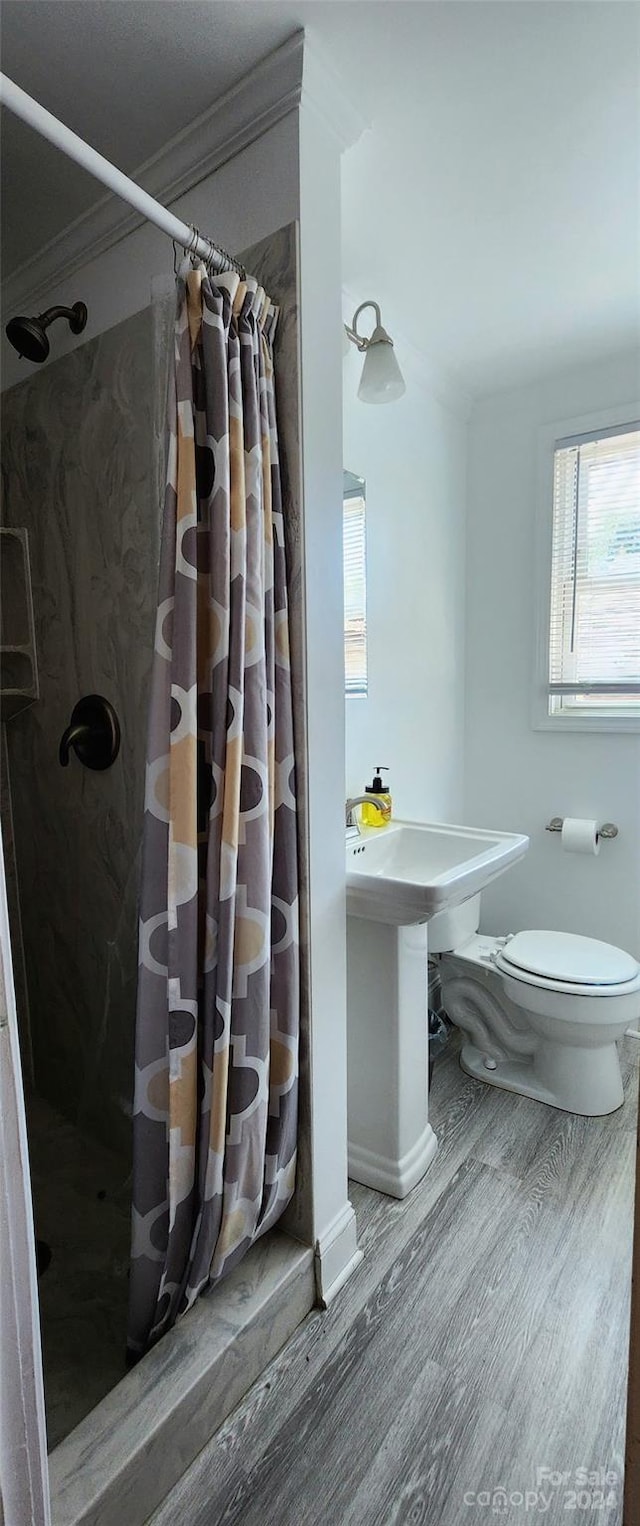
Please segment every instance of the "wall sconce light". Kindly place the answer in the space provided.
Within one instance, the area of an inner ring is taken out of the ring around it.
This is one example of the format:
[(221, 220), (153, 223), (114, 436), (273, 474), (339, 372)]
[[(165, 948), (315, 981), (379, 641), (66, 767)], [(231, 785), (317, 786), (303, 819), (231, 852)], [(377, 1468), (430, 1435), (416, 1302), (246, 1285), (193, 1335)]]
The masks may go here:
[[(357, 396), (365, 403), (380, 404), (392, 401), (402, 396), (407, 389), (394, 352), (393, 341), (381, 325), (380, 309), (377, 303), (367, 300), (356, 309), (351, 326), (344, 324), (348, 339), (366, 354)], [(362, 311), (370, 307), (374, 309), (377, 322), (369, 338), (358, 333), (357, 320)]]

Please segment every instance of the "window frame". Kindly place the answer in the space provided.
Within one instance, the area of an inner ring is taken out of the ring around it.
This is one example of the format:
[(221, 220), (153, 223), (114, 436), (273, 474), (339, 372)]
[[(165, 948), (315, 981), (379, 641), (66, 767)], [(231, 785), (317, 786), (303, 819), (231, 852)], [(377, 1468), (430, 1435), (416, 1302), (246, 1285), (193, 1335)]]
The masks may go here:
[(345, 671), (344, 686), (345, 700), (367, 700), (369, 693), (369, 659), (367, 613), (367, 527), (366, 480), (345, 469), (343, 473), (343, 578), (344, 576), (344, 527), (345, 505), (349, 499), (361, 499), (363, 506), (362, 518), (363, 538), (363, 560), (362, 564), (364, 597), (364, 666), (365, 670), (364, 687), (353, 689), (347, 688), (346, 660), (346, 607), (344, 615), (344, 637)]
[(535, 556), (535, 637), (533, 694), (531, 723), (533, 729), (565, 733), (581, 732), (636, 733), (640, 730), (640, 714), (604, 713), (549, 714), (549, 676), (554, 474), (555, 446), (572, 436), (589, 435), (596, 437), (600, 431), (610, 430), (619, 425), (620, 432), (637, 425), (640, 414), (640, 402), (636, 400), (617, 407), (557, 421), (538, 430), (538, 455)]

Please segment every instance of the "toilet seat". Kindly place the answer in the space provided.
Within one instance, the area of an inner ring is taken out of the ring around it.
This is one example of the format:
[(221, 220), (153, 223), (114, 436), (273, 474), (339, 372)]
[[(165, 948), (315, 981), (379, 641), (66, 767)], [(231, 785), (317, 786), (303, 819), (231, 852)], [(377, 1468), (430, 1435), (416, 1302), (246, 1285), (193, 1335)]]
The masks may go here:
[(491, 962), (505, 975), (529, 985), (571, 994), (606, 997), (640, 989), (640, 966), (632, 956), (615, 946), (583, 936), (545, 930), (532, 930), (518, 933), (497, 950)]

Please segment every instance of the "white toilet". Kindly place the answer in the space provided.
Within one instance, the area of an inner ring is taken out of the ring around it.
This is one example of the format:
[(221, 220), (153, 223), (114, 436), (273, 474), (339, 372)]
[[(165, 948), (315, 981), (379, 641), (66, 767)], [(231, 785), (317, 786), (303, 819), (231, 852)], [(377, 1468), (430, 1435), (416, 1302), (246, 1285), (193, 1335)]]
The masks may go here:
[[(495, 1086), (529, 1096), (561, 1109), (587, 1116), (607, 1115), (625, 1101), (616, 1043), (640, 1013), (640, 964), (626, 952), (595, 939), (552, 931), (524, 931), (508, 937), (478, 936), (479, 896), (470, 928), (468, 904), (462, 908), (461, 940), (439, 960), (444, 1007), (452, 1021), (468, 1036), (461, 1050), (461, 1065), (467, 1073)], [(452, 946), (452, 935), (457, 931), (455, 911), (443, 929), (434, 928), (435, 940), (430, 937), (430, 952)]]

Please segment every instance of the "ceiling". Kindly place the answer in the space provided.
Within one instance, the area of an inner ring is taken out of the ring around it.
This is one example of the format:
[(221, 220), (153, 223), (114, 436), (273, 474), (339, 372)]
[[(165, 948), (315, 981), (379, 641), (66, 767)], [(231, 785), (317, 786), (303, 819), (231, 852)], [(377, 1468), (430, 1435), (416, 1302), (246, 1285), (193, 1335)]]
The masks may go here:
[[(640, 194), (640, 7), (615, 0), (354, 0), (230, 0), (4, 0), (1, 63), (5, 72), (124, 170), (131, 172), (301, 25), (317, 36), (371, 127), (343, 159), (343, 270), (345, 286), (359, 299), (377, 298), (387, 327), (412, 343), (434, 367), (477, 394), (633, 346), (638, 335)], [(3, 274), (7, 274), (101, 196), (95, 182), (6, 112), (3, 116)]]

